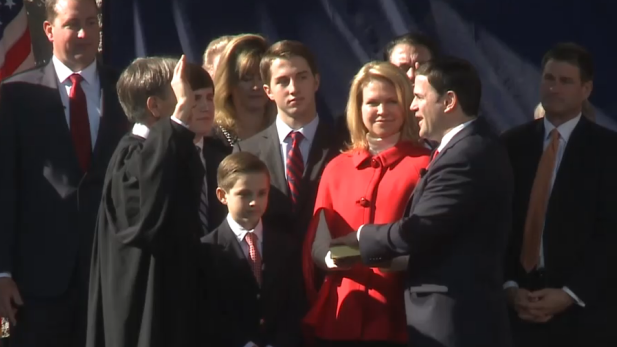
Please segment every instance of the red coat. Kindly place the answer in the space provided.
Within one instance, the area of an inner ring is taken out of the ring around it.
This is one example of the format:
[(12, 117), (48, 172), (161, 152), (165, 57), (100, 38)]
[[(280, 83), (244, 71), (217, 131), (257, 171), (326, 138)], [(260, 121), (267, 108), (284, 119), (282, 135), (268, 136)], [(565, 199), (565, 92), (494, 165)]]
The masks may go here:
[(402, 218), (408, 200), (420, 177), (420, 171), (429, 164), (429, 150), (409, 142), (399, 142), (397, 145), (373, 157), (368, 151), (357, 150), (342, 154), (331, 161), (325, 169), (321, 180), (315, 205), (315, 218), (305, 240), (303, 259), (304, 274), (310, 296), (313, 300), (310, 311), (305, 318), (305, 322), (316, 337), (327, 340), (407, 342), (403, 273), (386, 272), (356, 264), (350, 271), (333, 271), (328, 274), (319, 292), (315, 294), (313, 282), (313, 264), (311, 253), (319, 212), (323, 209), (332, 239), (356, 231), (361, 225), (369, 223), (389, 223)]

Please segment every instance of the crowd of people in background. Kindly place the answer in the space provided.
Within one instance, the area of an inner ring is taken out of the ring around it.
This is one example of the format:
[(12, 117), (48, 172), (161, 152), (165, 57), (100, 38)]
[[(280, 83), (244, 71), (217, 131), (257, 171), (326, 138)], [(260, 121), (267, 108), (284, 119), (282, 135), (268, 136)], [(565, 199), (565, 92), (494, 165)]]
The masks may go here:
[(446, 55), (430, 37), (416, 32), (395, 37), (384, 49), (383, 60), (367, 62), (352, 79), (345, 112), (332, 123), (319, 117), (314, 96), (321, 86), (318, 59), (304, 43), (287, 39), (272, 43), (260, 34), (227, 35), (211, 41), (199, 65), (185, 58), (139, 57), (119, 74), (97, 61), (100, 30), (96, 0), (47, 0), (44, 30), (54, 49), (50, 63), (5, 79), (0, 86), (0, 312), (8, 339), (0, 339), (2, 347), (156, 347), (160, 346), (273, 347), (389, 347), (481, 347), (616, 346), (617, 300), (612, 290), (617, 260), (611, 249), (617, 245), (617, 157), (611, 149), (617, 134), (595, 123), (589, 98), (593, 90), (594, 65), (591, 53), (576, 43), (558, 43), (548, 49), (541, 62), (540, 103), (528, 122), (498, 135), (481, 109), (482, 82), (474, 66), (463, 59)]

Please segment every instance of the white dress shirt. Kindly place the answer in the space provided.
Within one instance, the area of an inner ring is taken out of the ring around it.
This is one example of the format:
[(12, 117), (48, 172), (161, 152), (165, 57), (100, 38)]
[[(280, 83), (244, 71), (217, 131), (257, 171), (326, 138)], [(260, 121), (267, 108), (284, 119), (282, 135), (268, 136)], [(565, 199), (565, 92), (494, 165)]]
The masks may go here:
[[(312, 143), (315, 137), (319, 122), (318, 114), (313, 120), (301, 128), (296, 130), (302, 134), (304, 138), (300, 143), (300, 150), (305, 168), (306, 166)], [(292, 149), (292, 138), (289, 136), (294, 130), (286, 124), (277, 116), (275, 123), (279, 139), (282, 158), (285, 171), (285, 176), (287, 179), (287, 167), (286, 169), (287, 153)]]
[(254, 233), (257, 238), (257, 245), (260, 256), (262, 253), (263, 227), (261, 219), (253, 230), (248, 230), (243, 227), (239, 224), (228, 214), (226, 219), (239, 244), (241, 247), (246, 258), (249, 259), (249, 246), (245, 239), (246, 235), (249, 233)]
[(72, 85), (72, 83), (69, 77), (75, 73), (81, 75), (83, 79), (81, 85), (86, 97), (87, 109), (91, 135), (91, 144), (93, 149), (97, 139), (100, 121), (102, 106), (101, 89), (96, 60), (82, 71), (74, 72), (53, 55), (52, 60), (58, 80), (59, 92), (64, 109), (67, 122), (70, 130), (70, 113), (69, 96)]
[(461, 124), (450, 130), (444, 135), (437, 149), (437, 150), (440, 154), (442, 151), (446, 146), (452, 139), (453, 137), (472, 123), (475, 119), (476, 118), (473, 119), (468, 121), (462, 124)]
[[(557, 127), (560, 136), (558, 149), (555, 162), (554, 171), (553, 171), (549, 193), (550, 194), (562, 160), (567, 144), (572, 133), (581, 118), (581, 113), (578, 116), (564, 123)], [(543, 119), (545, 131), (544, 136), (543, 149), (546, 149), (550, 142), (550, 134), (552, 130), (556, 128), (547, 118)], [(540, 257), (538, 265), (538, 269), (543, 269), (545, 265), (543, 237), (541, 240), (540, 253)], [(585, 303), (580, 300), (568, 287), (561, 288), (572, 297), (580, 307), (584, 307)], [(518, 287), (518, 283), (513, 281), (509, 281), (504, 284), (504, 289), (514, 287)]]

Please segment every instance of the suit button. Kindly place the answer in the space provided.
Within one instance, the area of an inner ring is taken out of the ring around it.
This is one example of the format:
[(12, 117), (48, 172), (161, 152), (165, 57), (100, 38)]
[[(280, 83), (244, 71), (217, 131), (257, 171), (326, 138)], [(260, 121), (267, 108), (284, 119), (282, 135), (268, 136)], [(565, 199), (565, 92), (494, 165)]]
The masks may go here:
[(380, 165), (379, 161), (375, 160), (377, 159), (372, 159), (371, 162), (371, 166), (374, 168), (378, 168)]
[(260, 299), (260, 294), (257, 294), (256, 297), (258, 299)]
[(262, 317), (259, 322), (260, 326), (264, 327), (263, 326), (265, 325), (265, 321)]
[(370, 206), (370, 202), (365, 198), (364, 197), (356, 201), (356, 203), (365, 208)]

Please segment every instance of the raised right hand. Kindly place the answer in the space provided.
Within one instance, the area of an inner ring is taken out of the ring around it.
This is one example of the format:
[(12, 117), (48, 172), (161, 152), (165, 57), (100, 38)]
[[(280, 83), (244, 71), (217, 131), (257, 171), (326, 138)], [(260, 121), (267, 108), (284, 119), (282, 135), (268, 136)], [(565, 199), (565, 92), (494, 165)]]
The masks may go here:
[(24, 305), (22, 300), (16, 284), (12, 278), (8, 277), (2, 277), (0, 280), (0, 316), (7, 318), (12, 325), (16, 325), (16, 321), (15, 316), (17, 312), (18, 308), (16, 307)]
[(171, 85), (177, 100), (176, 109), (174, 116), (186, 124), (189, 124), (192, 117), (192, 109), (195, 102), (194, 98), (194, 94), (188, 80), (186, 69), (186, 58), (183, 54), (175, 67)]

